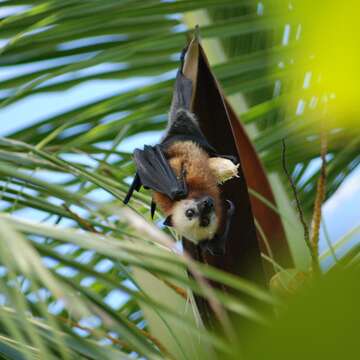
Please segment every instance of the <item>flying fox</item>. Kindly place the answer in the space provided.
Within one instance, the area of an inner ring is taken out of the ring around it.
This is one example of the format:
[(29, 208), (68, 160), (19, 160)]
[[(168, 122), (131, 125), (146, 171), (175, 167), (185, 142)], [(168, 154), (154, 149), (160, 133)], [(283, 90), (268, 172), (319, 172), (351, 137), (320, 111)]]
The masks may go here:
[(157, 205), (166, 217), (164, 225), (174, 227), (179, 234), (214, 255), (225, 255), (226, 242), (234, 210), (234, 206), (231, 201), (222, 198), (220, 184), (225, 181), (237, 175), (236, 159), (232, 156), (219, 155), (215, 149), (209, 144), (200, 127), (195, 114), (189, 110), (192, 96), (192, 81), (184, 76), (182, 70), (185, 51), (183, 51), (181, 65), (176, 77), (174, 93), (166, 131), (159, 144), (152, 146), (145, 145), (143, 150), (135, 149), (134, 156), (137, 171), (124, 201), (125, 205), (129, 202), (134, 190), (139, 191), (142, 186), (153, 191), (151, 209), (151, 214), (153, 218)]

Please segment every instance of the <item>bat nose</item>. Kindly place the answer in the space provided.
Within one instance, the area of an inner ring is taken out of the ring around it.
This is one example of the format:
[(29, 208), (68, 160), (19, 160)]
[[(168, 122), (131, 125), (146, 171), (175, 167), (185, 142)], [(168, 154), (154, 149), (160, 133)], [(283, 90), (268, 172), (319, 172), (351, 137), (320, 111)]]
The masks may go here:
[(202, 214), (207, 214), (211, 212), (214, 208), (214, 201), (212, 197), (208, 196), (205, 197), (199, 200), (198, 205), (199, 212)]

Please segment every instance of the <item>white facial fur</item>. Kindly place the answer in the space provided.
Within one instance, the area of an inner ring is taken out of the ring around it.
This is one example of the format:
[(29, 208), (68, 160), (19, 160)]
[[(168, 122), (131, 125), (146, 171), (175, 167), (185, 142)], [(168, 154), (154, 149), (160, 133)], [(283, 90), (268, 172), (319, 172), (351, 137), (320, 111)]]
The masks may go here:
[(213, 238), (217, 229), (218, 221), (216, 214), (213, 212), (210, 217), (210, 224), (205, 227), (201, 227), (199, 223), (199, 217), (195, 216), (190, 220), (185, 214), (185, 210), (192, 208), (196, 208), (194, 200), (179, 200), (175, 205), (173, 209), (172, 216), (172, 224), (179, 234), (185, 237), (192, 242), (197, 243), (203, 240), (209, 239)]

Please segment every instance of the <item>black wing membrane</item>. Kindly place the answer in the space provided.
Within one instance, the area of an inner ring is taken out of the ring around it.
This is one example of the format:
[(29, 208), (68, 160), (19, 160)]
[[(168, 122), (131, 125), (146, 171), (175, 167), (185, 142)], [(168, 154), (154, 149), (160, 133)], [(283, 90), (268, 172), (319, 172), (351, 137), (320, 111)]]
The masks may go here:
[(218, 156), (216, 149), (209, 144), (197, 123), (196, 119), (192, 114), (187, 111), (183, 109), (178, 109), (174, 119), (171, 124), (168, 130), (166, 135), (161, 143), (164, 148), (169, 147), (172, 143), (182, 141), (191, 141), (197, 144), (201, 147), (211, 156)]
[(170, 116), (170, 123), (176, 119), (176, 114), (179, 109), (183, 109), (190, 110), (192, 95), (193, 88), (192, 87), (192, 81), (184, 76), (181, 69), (179, 69), (176, 76), (174, 88), (174, 92), (171, 105)]
[(134, 191), (134, 190), (139, 191), (140, 189), (142, 184), (138, 173), (136, 173), (134, 179), (132, 183), (124, 200), (123, 199), (124, 204), (127, 204), (129, 201)]
[(161, 142), (165, 148), (169, 146), (174, 142), (179, 141), (191, 141), (196, 143), (199, 145), (212, 156), (216, 156), (216, 150), (209, 144), (200, 128), (194, 115), (190, 111), (193, 89), (192, 81), (185, 76), (182, 71), (183, 61), (182, 62), (176, 77), (173, 96), (170, 113), (169, 124), (166, 135)]
[(144, 150), (135, 149), (134, 154), (134, 159), (136, 164), (137, 170), (134, 180), (124, 201), (125, 205), (128, 202), (134, 190), (139, 190), (141, 186), (148, 188), (166, 195), (172, 200), (177, 200), (186, 197), (187, 193), (186, 183), (183, 176), (177, 177), (176, 175), (170, 166), (162, 150), (160, 145), (150, 146), (145, 145)]

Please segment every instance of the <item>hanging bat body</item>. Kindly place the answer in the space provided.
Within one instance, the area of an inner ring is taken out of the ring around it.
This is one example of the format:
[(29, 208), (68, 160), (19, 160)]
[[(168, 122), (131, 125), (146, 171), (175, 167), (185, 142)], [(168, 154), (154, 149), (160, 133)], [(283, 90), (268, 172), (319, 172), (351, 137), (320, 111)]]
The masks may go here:
[[(230, 201), (222, 199), (219, 183), (236, 175), (237, 166), (230, 161), (228, 156), (219, 156), (216, 151), (208, 142), (202, 132), (194, 114), (189, 111), (192, 92), (192, 82), (183, 75), (180, 68), (176, 80), (175, 91), (172, 103), (167, 130), (160, 144), (153, 146), (145, 146), (143, 150), (135, 149), (134, 158), (137, 168), (137, 172), (124, 202), (128, 202), (134, 190), (139, 190), (141, 185), (153, 190), (153, 200), (151, 208), (152, 216), (157, 205), (166, 216), (165, 225), (174, 227), (178, 233), (213, 254), (225, 254), (225, 242), (228, 232), (234, 208)], [(224, 174), (230, 171), (229, 175)]]
[[(222, 222), (223, 205), (220, 196), (220, 192), (215, 174), (211, 170), (209, 162), (210, 158), (206, 151), (193, 141), (175, 141), (165, 149), (165, 153), (170, 166), (178, 178), (184, 175), (184, 179), (187, 189), (187, 196), (176, 201), (171, 200), (168, 196), (160, 192), (154, 192), (153, 199), (167, 217), (166, 224), (174, 226), (179, 233), (195, 243), (198, 243), (204, 240), (213, 238)], [(180, 111), (178, 113), (179, 121), (194, 121), (190, 114)]]

